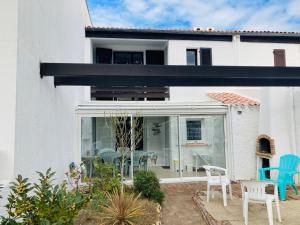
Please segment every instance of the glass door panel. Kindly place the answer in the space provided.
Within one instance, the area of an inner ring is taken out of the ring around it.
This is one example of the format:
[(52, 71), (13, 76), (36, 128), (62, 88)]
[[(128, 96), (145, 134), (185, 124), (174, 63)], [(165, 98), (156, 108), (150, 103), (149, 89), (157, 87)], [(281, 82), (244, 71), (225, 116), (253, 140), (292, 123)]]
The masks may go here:
[(163, 117), (143, 117), (143, 139), (141, 140), (143, 149), (140, 148), (133, 152), (133, 163), (134, 167), (133, 169), (135, 175), (137, 172), (145, 170), (152, 171), (160, 178), (172, 178), (179, 177), (179, 161), (178, 138), (178, 130), (177, 117), (161, 116)]
[[(120, 168), (120, 154), (117, 150), (117, 138), (113, 131), (112, 123), (111, 118), (97, 117), (86, 117), (81, 119), (81, 159), (87, 169), (87, 173), (89, 177), (93, 177), (97, 171), (95, 171), (95, 164), (100, 162), (104, 164), (112, 167), (115, 171), (115, 175), (119, 174)], [(125, 164), (126, 169), (124, 174), (125, 178), (129, 179), (129, 168), (127, 162)]]
[(203, 116), (197, 115), (193, 116), (180, 116), (180, 129), (181, 147), (182, 169), (182, 175), (186, 177), (199, 176), (206, 176), (202, 166), (206, 165), (210, 165), (217, 166), (225, 168), (226, 163), (225, 154), (224, 117), (225, 116), (221, 115)]

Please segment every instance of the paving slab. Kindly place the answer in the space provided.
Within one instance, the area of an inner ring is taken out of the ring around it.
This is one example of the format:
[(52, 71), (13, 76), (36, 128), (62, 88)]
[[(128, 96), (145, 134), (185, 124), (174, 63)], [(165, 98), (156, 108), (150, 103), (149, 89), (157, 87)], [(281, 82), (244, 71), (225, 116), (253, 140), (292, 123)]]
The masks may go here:
[[(236, 196), (233, 197), (233, 200), (228, 200), (228, 206), (226, 207), (223, 206), (223, 201), (222, 196), (220, 192), (215, 192), (215, 198), (208, 203), (207, 204), (206, 197), (206, 191), (198, 191), (194, 198), (195, 202), (198, 203), (200, 210), (205, 211), (207, 216), (212, 216), (211, 224), (221, 224), (240, 225), (244, 225), (244, 219), (242, 213), (242, 199)], [(274, 225), (300, 225), (300, 200), (289, 199), (288, 201), (281, 201), (280, 204), (281, 215), (282, 219), (282, 224), (277, 220), (277, 216), (275, 207), (275, 203), (273, 203), (273, 215)], [(265, 204), (259, 204), (249, 203), (249, 225), (268, 225), (267, 210)]]

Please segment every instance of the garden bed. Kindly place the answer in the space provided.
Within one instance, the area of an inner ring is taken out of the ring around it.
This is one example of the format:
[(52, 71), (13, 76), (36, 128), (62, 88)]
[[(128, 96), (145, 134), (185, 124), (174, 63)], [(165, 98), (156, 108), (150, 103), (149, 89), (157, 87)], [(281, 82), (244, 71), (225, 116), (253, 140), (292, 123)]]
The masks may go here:
[[(162, 216), (161, 211), (161, 206), (157, 203), (155, 203), (151, 201), (145, 200), (141, 200), (144, 201), (144, 202), (146, 210), (145, 215), (142, 216), (138, 218), (139, 219), (135, 221), (136, 224), (141, 225), (161, 225), (161, 220)], [(74, 219), (74, 225), (98, 225), (103, 223), (102, 216), (101, 218), (101, 214), (99, 211), (87, 208), (80, 210), (78, 214)]]
[[(71, 190), (67, 188), (67, 183), (54, 185), (55, 173), (49, 169), (44, 173), (37, 172), (40, 178), (37, 183), (30, 183), (28, 178), (24, 178), (19, 175), (15, 181), (10, 186), (9, 191), (10, 193), (7, 198), (7, 203), (4, 209), (5, 213), (0, 220), (0, 224), (5, 225), (43, 224), (86, 225), (100, 224), (105, 225), (118, 224), (126, 224), (149, 225), (161, 225), (161, 205), (164, 199), (164, 194), (160, 190), (159, 180), (154, 173), (145, 171), (137, 174), (132, 187), (122, 186), (120, 177), (114, 170), (112, 166), (100, 163), (95, 165), (96, 176), (91, 179), (84, 178), (81, 170), (77, 167), (70, 172), (68, 180)], [(85, 180), (84, 186), (80, 181)]]

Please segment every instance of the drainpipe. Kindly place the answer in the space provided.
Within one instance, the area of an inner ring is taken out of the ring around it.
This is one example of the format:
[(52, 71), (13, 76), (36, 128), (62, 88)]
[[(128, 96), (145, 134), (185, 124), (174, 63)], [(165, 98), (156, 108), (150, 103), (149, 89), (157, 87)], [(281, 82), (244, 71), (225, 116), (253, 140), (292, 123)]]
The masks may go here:
[(177, 118), (177, 124), (178, 140), (179, 160), (179, 175), (182, 180), (182, 169), (183, 167), (182, 163), (181, 144), (181, 135), (180, 130), (181, 132), (180, 125), (180, 114)]
[[(227, 132), (229, 143), (228, 142), (227, 157), (228, 155), (227, 163), (228, 165), (226, 166), (230, 165), (231, 177), (232, 178), (235, 180), (236, 175), (235, 174), (235, 168), (234, 163), (235, 161), (233, 145), (233, 130), (232, 113), (232, 105), (228, 105), (228, 110), (229, 108), (228, 114), (228, 118), (229, 132)], [(232, 160), (229, 160), (230, 156), (231, 154), (232, 156)]]

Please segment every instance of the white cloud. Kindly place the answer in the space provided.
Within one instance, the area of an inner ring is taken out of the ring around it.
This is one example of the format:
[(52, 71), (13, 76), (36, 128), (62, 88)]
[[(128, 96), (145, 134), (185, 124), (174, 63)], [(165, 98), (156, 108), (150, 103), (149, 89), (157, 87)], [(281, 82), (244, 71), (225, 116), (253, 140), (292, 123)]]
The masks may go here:
[(106, 5), (104, 7), (100, 4), (91, 9), (91, 13), (95, 25), (106, 26), (141, 27), (162, 27), (173, 26), (182, 23), (187, 24), (191, 27), (213, 27), (217, 29), (242, 29), (265, 30), (278, 30), (293, 31), (300, 30), (300, 0), (285, 0), (287, 1), (273, 0), (269, 1), (263, 0), (254, 0), (250, 1), (246, 0), (120, 0), (118, 7)]
[[(90, 11), (94, 26), (109, 27), (133, 27), (134, 25), (134, 23), (130, 21), (126, 14), (128, 13), (121, 12), (117, 13), (118, 12), (114, 9), (108, 8), (97, 7), (90, 10)], [(127, 20), (123, 18), (128, 18), (128, 20)]]
[(278, 4), (278, 2), (274, 2), (269, 4), (263, 8), (255, 11), (252, 15), (245, 23), (240, 26), (245, 29), (262, 30), (268, 30), (291, 31), (300, 31), (300, 25), (296, 21), (292, 21), (295, 17), (294, 12), (289, 9), (291, 5), (295, 4), (298, 0), (294, 1), (286, 1), (285, 4)]
[(140, 13), (144, 11), (148, 8), (148, 5), (146, 1), (142, 0), (125, 0), (123, 1), (126, 7), (130, 12), (135, 13)]

